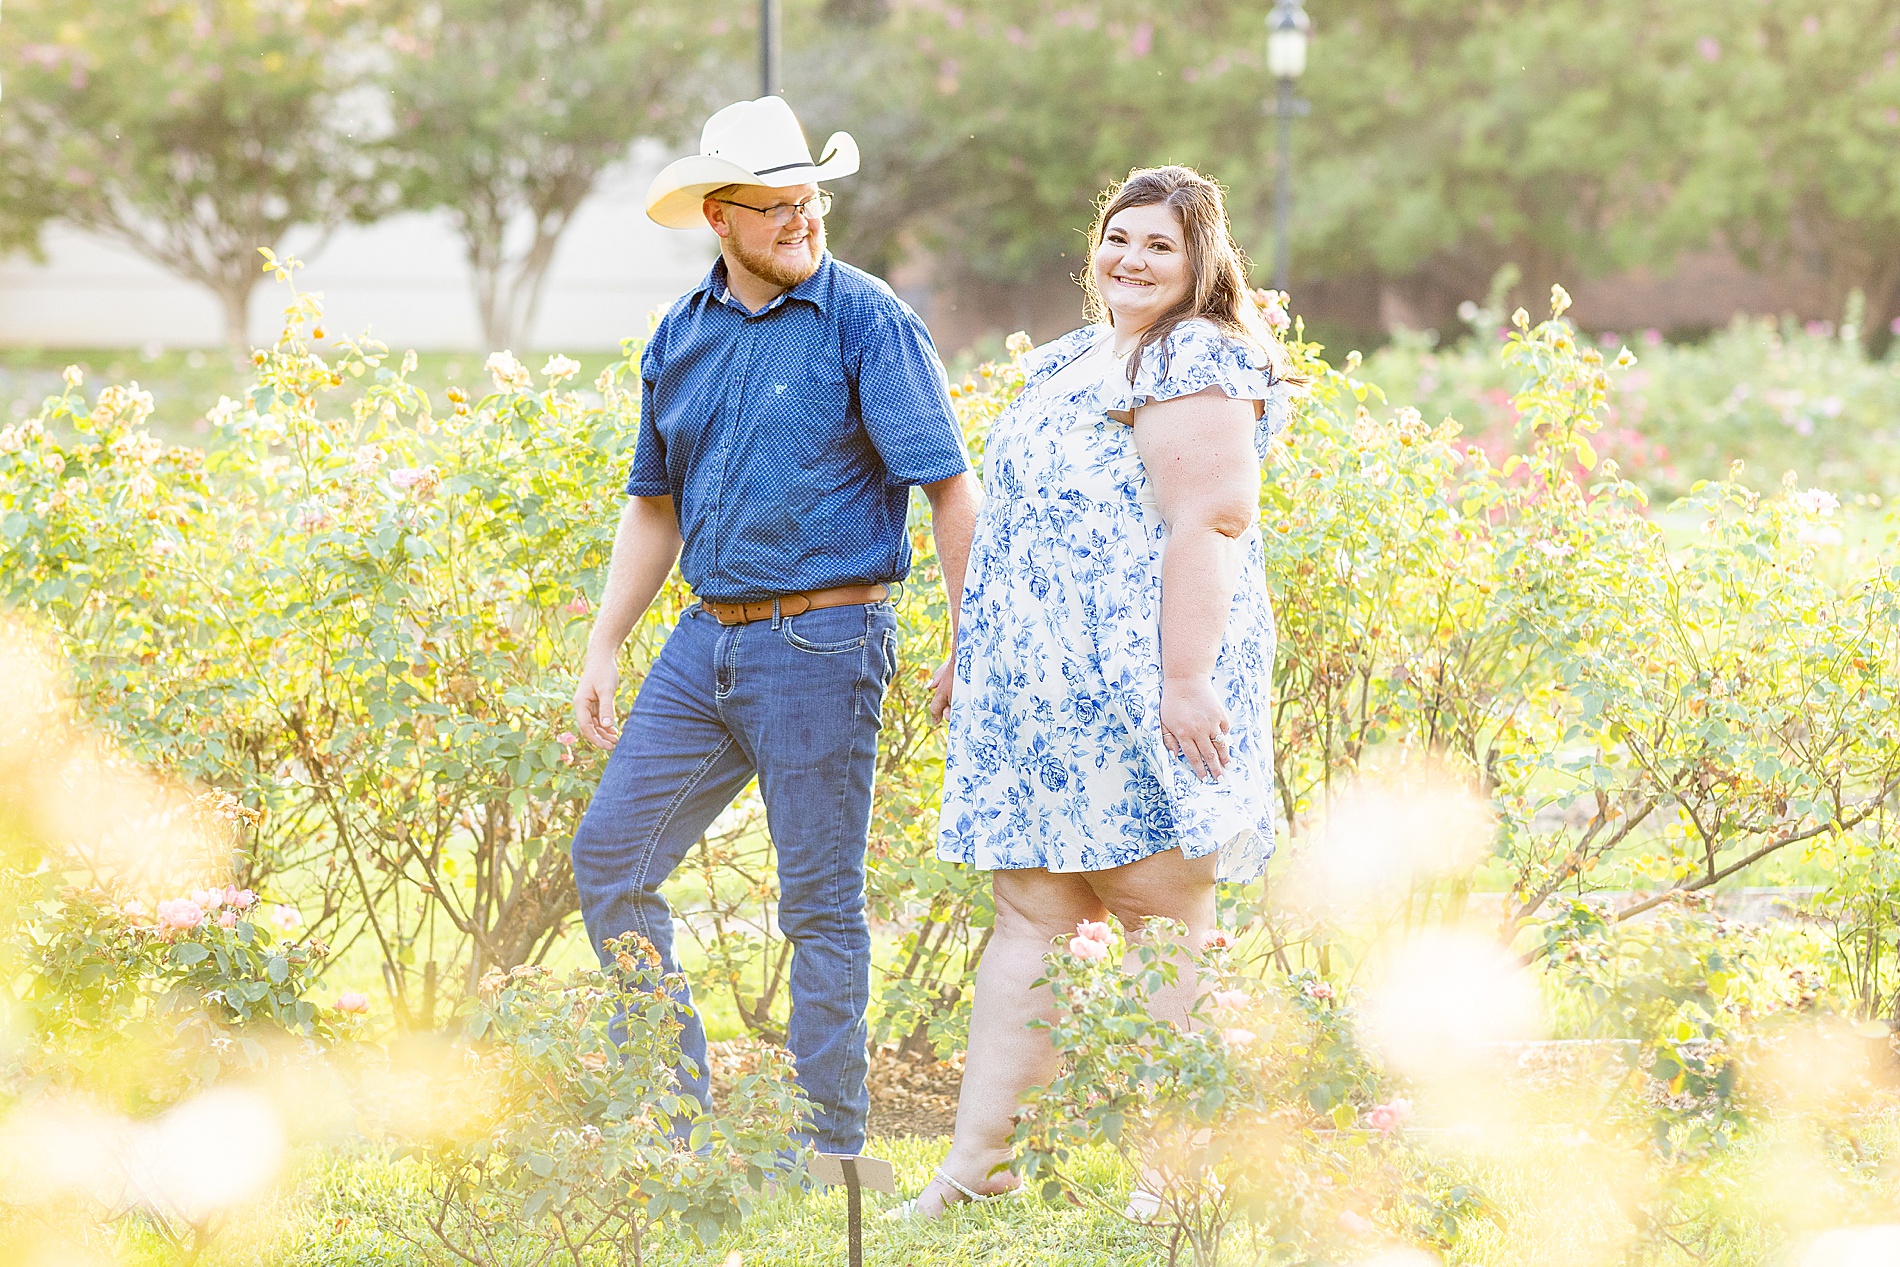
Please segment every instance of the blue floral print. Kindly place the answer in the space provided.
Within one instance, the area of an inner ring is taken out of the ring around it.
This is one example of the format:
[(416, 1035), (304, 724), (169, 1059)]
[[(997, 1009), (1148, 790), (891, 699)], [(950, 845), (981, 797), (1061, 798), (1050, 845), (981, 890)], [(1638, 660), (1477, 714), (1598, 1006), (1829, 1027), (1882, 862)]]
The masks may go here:
[(1230, 717), (1230, 765), (1219, 781), (1205, 782), (1163, 746), (1159, 723), (1161, 570), (1168, 534), (1126, 421), (1137, 406), (1217, 388), (1233, 398), (1260, 402), (1255, 445), (1261, 456), (1288, 416), (1290, 389), (1275, 378), (1260, 352), (1195, 319), (1143, 353), (1132, 385), (1103, 325), (1084, 327), (1032, 353), (1024, 389), (995, 425), (985, 448), (985, 495), (964, 587), (938, 849), (939, 857), (983, 869), (1040, 868), (1063, 872), (1107, 870), (1177, 846), (1190, 858), (1218, 851), (1221, 879), (1247, 882), (1262, 873), (1274, 839), (1270, 687), (1275, 635), (1257, 523), (1241, 539), (1243, 562), (1214, 678)]

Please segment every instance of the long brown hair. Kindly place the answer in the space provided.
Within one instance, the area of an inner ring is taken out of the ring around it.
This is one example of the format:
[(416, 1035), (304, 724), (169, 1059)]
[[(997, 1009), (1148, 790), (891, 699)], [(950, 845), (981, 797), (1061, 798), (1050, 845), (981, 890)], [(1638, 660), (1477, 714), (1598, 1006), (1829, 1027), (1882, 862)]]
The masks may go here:
[(1134, 383), (1141, 359), (1151, 344), (1162, 343), (1181, 322), (1197, 318), (1208, 320), (1225, 334), (1265, 353), (1276, 379), (1289, 379), (1290, 357), (1262, 316), (1247, 283), (1248, 260), (1231, 235), (1222, 189), (1216, 182), (1185, 166), (1168, 166), (1133, 170), (1126, 179), (1103, 194), (1090, 235), (1089, 263), (1082, 278), (1090, 320), (1109, 321), (1111, 316), (1095, 282), (1093, 261), (1110, 219), (1127, 208), (1163, 204), (1174, 212), (1182, 226), (1192, 286), (1180, 302), (1165, 312), (1145, 331), (1129, 359), (1128, 376)]

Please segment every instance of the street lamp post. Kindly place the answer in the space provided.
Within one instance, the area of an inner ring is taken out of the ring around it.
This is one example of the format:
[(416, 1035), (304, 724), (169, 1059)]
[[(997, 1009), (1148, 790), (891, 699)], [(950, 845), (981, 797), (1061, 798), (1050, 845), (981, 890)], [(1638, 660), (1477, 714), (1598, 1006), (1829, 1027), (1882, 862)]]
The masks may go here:
[(1274, 111), (1278, 120), (1278, 150), (1275, 217), (1276, 224), (1274, 282), (1276, 290), (1287, 291), (1289, 274), (1289, 229), (1292, 189), (1291, 121), (1295, 115), (1308, 113), (1311, 103), (1294, 97), (1295, 82), (1305, 70), (1311, 22), (1300, 0), (1277, 0), (1268, 18), (1267, 61), (1269, 71), (1278, 82)]
[(760, 0), (760, 54), (761, 96), (772, 96), (779, 92), (780, 33), (780, 18), (777, 0)]

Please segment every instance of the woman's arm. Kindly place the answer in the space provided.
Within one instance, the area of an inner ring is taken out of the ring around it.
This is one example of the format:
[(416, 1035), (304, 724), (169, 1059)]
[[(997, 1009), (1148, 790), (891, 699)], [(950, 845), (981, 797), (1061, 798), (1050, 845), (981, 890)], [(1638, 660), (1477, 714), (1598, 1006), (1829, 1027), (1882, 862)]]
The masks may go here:
[(1181, 753), (1200, 778), (1220, 777), (1227, 763), (1227, 713), (1213, 686), (1212, 678), (1238, 580), (1240, 560), (1238, 540), (1259, 518), (1260, 470), (1254, 446), (1256, 402), (1230, 399), (1216, 387), (1203, 392), (1141, 407), (1134, 412), (1134, 440), (1170, 532), (1162, 569), (1161, 651), (1163, 683), (1160, 718), (1168, 750)]

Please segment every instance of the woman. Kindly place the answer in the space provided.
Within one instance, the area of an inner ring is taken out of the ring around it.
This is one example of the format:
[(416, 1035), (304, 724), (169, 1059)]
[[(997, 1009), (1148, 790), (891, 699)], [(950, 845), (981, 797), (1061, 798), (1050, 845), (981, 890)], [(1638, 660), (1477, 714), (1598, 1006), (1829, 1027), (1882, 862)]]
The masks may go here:
[[(1112, 912), (1132, 937), (1154, 916), (1184, 922), (1195, 945), (1214, 927), (1216, 879), (1253, 880), (1263, 869), (1273, 833), (1269, 685), (1274, 636), (1258, 527), (1261, 456), (1286, 417), (1285, 353), (1253, 304), (1217, 185), (1184, 167), (1137, 170), (1107, 198), (1092, 232), (1092, 265), (1085, 282), (1094, 323), (1037, 350), (1021, 394), (996, 424), (986, 444), (986, 497), (970, 561), (954, 663), (939, 672), (934, 710), (951, 718), (938, 856), (992, 872), (997, 922), (980, 964), (953, 1150), (914, 1207), (921, 1216), (1015, 1188), (1008, 1137), (1022, 1091), (1051, 1077), (1056, 1055), (1032, 1020), (1052, 1017), (1052, 996), (1031, 989), (1053, 940)], [(1184, 1025), (1198, 984), (1188, 975), (1152, 1008)]]

